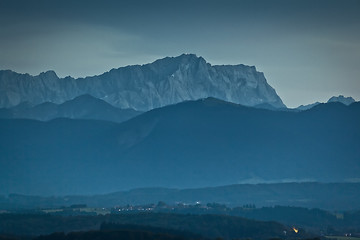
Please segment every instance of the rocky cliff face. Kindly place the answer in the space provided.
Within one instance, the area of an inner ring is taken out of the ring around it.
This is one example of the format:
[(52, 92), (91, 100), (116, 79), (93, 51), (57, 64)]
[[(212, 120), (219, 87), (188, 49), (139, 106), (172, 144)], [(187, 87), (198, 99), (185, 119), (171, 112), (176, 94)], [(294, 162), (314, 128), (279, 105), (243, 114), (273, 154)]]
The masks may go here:
[(192, 100), (209, 97), (213, 97), (240, 104), (250, 106), (266, 103), (278, 108), (286, 107), (275, 91), (267, 82), (263, 74), (256, 71), (255, 67), (240, 65), (234, 65), (212, 66), (201, 57), (191, 54), (184, 54), (177, 57), (169, 57), (144, 65), (129, 66), (115, 69), (98, 76), (75, 79), (70, 77), (59, 78), (52, 70), (34, 77), (27, 74), (18, 74), (9, 70), (0, 72), (0, 107), (10, 107), (23, 102), (28, 102), (32, 104), (37, 104), (45, 102), (61, 103), (84, 94), (90, 94), (120, 108), (131, 108), (144, 111), (188, 100)]

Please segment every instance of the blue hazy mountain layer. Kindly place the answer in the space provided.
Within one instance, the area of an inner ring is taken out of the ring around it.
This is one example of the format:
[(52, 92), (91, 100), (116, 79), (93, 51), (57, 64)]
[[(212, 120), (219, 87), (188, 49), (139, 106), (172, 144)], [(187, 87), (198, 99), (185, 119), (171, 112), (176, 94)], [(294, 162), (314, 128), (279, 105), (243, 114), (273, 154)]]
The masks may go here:
[(101, 121), (59, 119), (47, 122), (28, 120), (0, 120), (0, 185), (1, 193), (46, 194), (85, 194), (104, 193), (140, 187), (166, 187), (187, 188), (215, 186), (246, 182), (316, 181), (327, 182), (358, 181), (360, 177), (360, 125), (360, 104), (356, 103), (346, 106), (340, 103), (321, 104), (307, 111), (297, 112), (274, 111), (252, 108), (208, 98), (196, 101), (190, 101), (149, 111), (126, 122), (119, 124)]
[(0, 118), (10, 118), (31, 119), (45, 121), (51, 120), (57, 118), (86, 119), (99, 120), (118, 122), (122, 122), (127, 120), (140, 114), (141, 112), (130, 109), (123, 109), (117, 108), (102, 100), (86, 94), (80, 96), (61, 104), (57, 104), (48, 102), (33, 106), (27, 103), (23, 103), (11, 108), (4, 108), (0, 109)]
[(250, 203), (254, 204), (258, 207), (281, 206), (290, 206), (312, 208), (318, 208), (330, 210), (358, 210), (360, 207), (360, 183), (323, 183), (309, 182), (297, 183), (292, 183), (250, 184), (237, 184), (215, 187), (182, 189), (166, 188), (141, 188), (105, 194), (93, 195), (70, 195), (53, 197), (24, 195), (18, 194), (11, 194), (7, 196), (0, 197), (0, 209), (34, 209), (55, 208), (74, 205), (81, 203), (85, 204), (89, 207), (98, 207), (96, 208), (132, 205), (147, 205), (152, 203), (165, 202), (169, 205), (174, 206), (180, 203), (189, 204), (193, 205), (197, 203), (205, 204), (210, 203), (225, 204), (229, 207), (234, 207), (243, 206)]
[[(345, 105), (349, 105), (355, 102), (357, 102), (351, 97), (345, 97), (342, 95), (338, 95), (340, 96), (334, 96), (330, 98), (327, 102), (328, 103), (334, 102), (338, 102), (343, 104)], [(299, 110), (301, 111), (310, 109), (320, 104), (320, 102), (316, 102), (314, 103), (305, 105), (301, 105), (293, 110)]]

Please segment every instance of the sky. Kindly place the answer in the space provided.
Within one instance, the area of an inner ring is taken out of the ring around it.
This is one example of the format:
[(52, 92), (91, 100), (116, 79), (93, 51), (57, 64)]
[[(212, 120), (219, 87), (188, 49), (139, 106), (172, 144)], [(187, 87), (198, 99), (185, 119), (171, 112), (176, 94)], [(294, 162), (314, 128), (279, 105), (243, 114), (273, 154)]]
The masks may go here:
[(331, 96), (338, 95), (352, 96), (356, 101), (360, 100), (360, 1), (356, 0), (237, 0), (107, 0), (0, 0), (0, 69), (9, 69), (17, 72), (35, 75), (48, 70), (54, 70), (59, 77), (71, 76), (80, 77), (98, 75), (111, 69), (129, 65), (150, 63), (157, 59), (169, 56), (177, 56), (183, 53), (193, 53), (204, 58), (213, 65), (232, 64), (242, 64), (256, 66), (257, 70), (263, 72), (269, 84), (273, 87), (288, 107), (295, 107), (319, 101), (326, 102)]

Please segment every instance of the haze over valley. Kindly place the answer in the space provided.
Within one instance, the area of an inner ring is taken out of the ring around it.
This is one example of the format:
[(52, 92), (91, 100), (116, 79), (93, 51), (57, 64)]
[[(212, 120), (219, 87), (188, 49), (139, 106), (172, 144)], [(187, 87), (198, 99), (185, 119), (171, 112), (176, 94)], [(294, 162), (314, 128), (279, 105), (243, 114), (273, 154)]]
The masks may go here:
[[(360, 172), (359, 157), (360, 130), (358, 124), (360, 116), (359, 104), (350, 98), (344, 103), (345, 97), (331, 98), (327, 104), (318, 104), (307, 110), (287, 109), (273, 88), (268, 85), (263, 75), (244, 65), (213, 67), (206, 63), (204, 59), (191, 54), (160, 60), (148, 65), (120, 68), (95, 78), (75, 79), (58, 79), (55, 74), (45, 73), (35, 77), (3, 71), (0, 80), (6, 90), (3, 96), (1, 114), (1, 143), (2, 147), (1, 174), (2, 194), (17, 193), (35, 195), (93, 194), (144, 187), (194, 188), (243, 183), (270, 183), (314, 181), (319, 182), (349, 182), (358, 181)], [(105, 101), (116, 97), (120, 100), (110, 102), (151, 110), (143, 113), (131, 108), (121, 109)], [(19, 105), (8, 108), (18, 98)], [(99, 99), (89, 94), (100, 95), (104, 100)], [(155, 105), (166, 105), (153, 110)], [(110, 90), (120, 95), (111, 95)]]

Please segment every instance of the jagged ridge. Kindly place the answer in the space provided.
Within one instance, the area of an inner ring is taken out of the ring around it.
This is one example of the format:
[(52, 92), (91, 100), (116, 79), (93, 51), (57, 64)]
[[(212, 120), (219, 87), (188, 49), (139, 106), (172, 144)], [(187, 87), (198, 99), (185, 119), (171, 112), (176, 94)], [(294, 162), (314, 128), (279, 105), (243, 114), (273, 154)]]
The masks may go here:
[(39, 104), (45, 102), (62, 103), (81, 95), (86, 94), (102, 99), (115, 106), (122, 108), (131, 108), (144, 111), (188, 100), (194, 100), (209, 97), (215, 97), (227, 101), (249, 106), (267, 103), (278, 108), (286, 107), (275, 91), (267, 82), (263, 73), (257, 72), (255, 67), (240, 65), (232, 65), (212, 66), (201, 57), (191, 54), (184, 54), (177, 57), (167, 57), (148, 64), (123, 67), (115, 69), (98, 76), (75, 79), (71, 77), (59, 78), (54, 71), (49, 71), (36, 76), (32, 76), (28, 74), (19, 74), (8, 70), (0, 72), (0, 107), (11, 107), (23, 102), (29, 102), (33, 104)]

